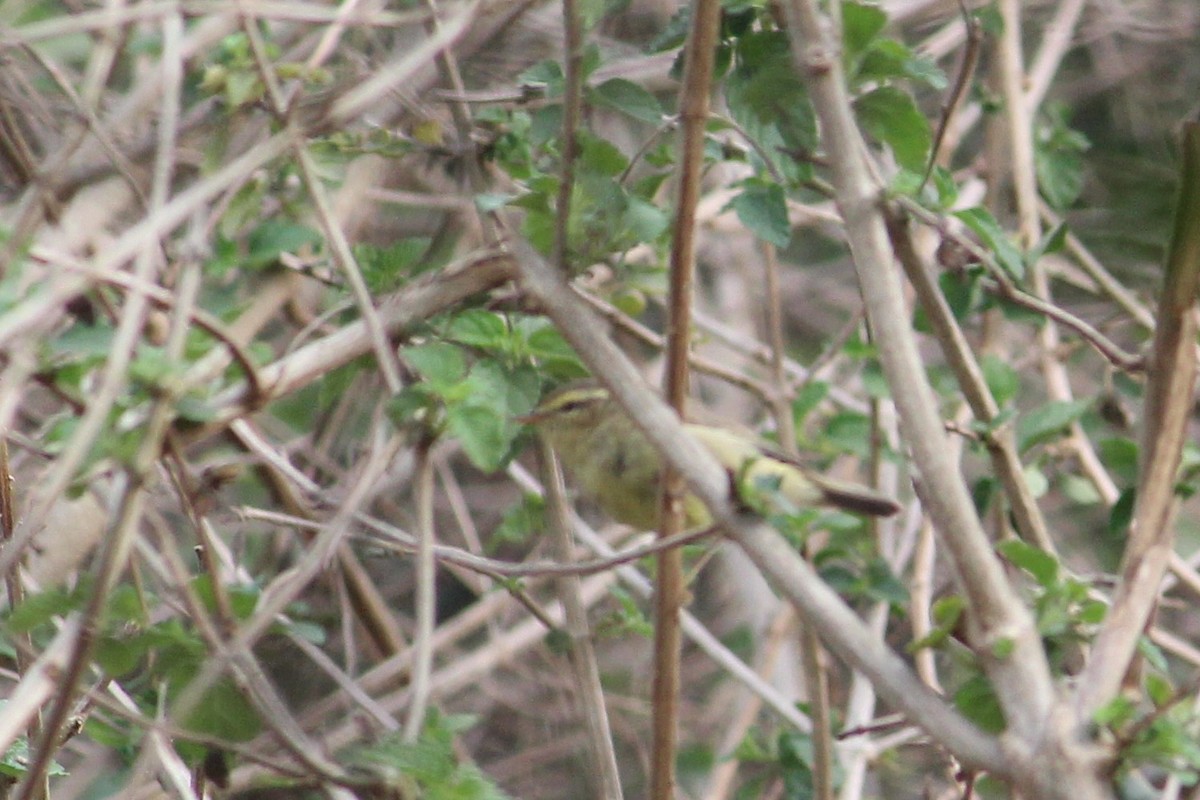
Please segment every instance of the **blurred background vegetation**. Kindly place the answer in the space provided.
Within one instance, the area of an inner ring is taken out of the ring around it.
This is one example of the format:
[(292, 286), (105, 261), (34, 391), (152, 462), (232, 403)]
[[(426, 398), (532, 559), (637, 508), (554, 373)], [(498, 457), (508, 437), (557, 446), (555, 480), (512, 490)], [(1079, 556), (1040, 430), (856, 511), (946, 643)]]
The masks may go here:
[[(555, 558), (544, 537), (531, 434), (515, 422), (548, 388), (585, 372), (561, 336), (514, 282), (489, 211), (518, 211), (522, 235), (545, 253), (564, 224), (576, 286), (609, 321), (613, 336), (657, 382), (676, 155), (674, 117), (687, 8), (648, 0), (583, 3), (585, 108), (570, 219), (556, 213), (562, 149), (562, 7), (535, 2), (343, 3), (202, 0), (92, 3), (0, 0), (0, 415), (11, 478), (3, 488), (4, 653), (6, 778), (21, 797), (309, 797), (564, 798), (597, 796), (574, 684), (565, 658), (556, 582), (537, 566)], [(955, 2), (883, 0), (838, 7), (855, 109), (895, 192), (939, 219), (918, 237), (1008, 419), (1016, 419), (1022, 461), (1066, 568), (1046, 567), (1033, 550), (1009, 549), (1063, 675), (1094, 627), (1122, 547), (1136, 469), (1141, 377), (1068, 324), (1048, 351), (1043, 316), (1009, 302), (949, 233), (981, 241), (1017, 285), (1050, 301), (1133, 356), (1148, 343), (1176, 190), (1178, 123), (1198, 110), (1200, 6), (1175, 0), (1030, 0), (1020, 10), (1044, 237), (1024, 242), (1016, 227), (998, 50), (1003, 21), (995, 3), (967, 3), (981, 33), (975, 69), (963, 73), (969, 28)], [(724, 12), (698, 228), (697, 394), (720, 413), (771, 437), (790, 428), (810, 464), (849, 476), (880, 475), (911, 508), (895, 523), (876, 528), (848, 516), (808, 511), (789, 525), (827, 579), (898, 648), (933, 682), (985, 727), (997, 723), (978, 670), (955, 639), (955, 598), (910, 488), (885, 384), (874, 357), (811, 109), (770, 3), (728, 0)], [(807, 699), (794, 618), (737, 552), (709, 543), (688, 549), (696, 636), (685, 645), (680, 794), (686, 797), (808, 797), (812, 743), (790, 714)], [(582, 585), (623, 785), (643, 792), (648, 752), (647, 562), (585, 576)], [(872, 700), (844, 666), (828, 663), (836, 731), (856, 730), (838, 746), (843, 797), (959, 797), (953, 763)], [(1200, 747), (1175, 703), (1146, 701), (1111, 721), (1131, 783), (1148, 791), (1195, 779)], [(1200, 516), (1185, 504), (1176, 582), (1146, 646), (1161, 700), (1196, 672), (1193, 570)], [(998, 540), (1012, 536), (1003, 497), (955, 380), (930, 337), (925, 355), (981, 510)], [(601, 533), (577, 545), (580, 561), (635, 541), (583, 506)], [(423, 533), (438, 542), (436, 580), (421, 579), (413, 554)], [(432, 637), (417, 632), (423, 585), (437, 612)], [(752, 688), (713, 654), (741, 659), (763, 678)], [(941, 139), (935, 136), (958, 77), (969, 81)], [(1200, 452), (1187, 451), (1181, 489), (1190, 494)]]

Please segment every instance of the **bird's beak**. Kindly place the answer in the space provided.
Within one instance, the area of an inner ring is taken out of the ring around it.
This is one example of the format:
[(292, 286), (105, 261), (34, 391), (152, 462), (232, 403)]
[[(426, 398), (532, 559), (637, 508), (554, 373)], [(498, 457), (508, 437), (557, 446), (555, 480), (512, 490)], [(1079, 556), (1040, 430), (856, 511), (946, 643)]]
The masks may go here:
[(543, 421), (548, 415), (544, 412), (539, 413), (536, 409), (528, 414), (515, 416), (514, 420), (519, 423), (525, 425), (535, 425)]

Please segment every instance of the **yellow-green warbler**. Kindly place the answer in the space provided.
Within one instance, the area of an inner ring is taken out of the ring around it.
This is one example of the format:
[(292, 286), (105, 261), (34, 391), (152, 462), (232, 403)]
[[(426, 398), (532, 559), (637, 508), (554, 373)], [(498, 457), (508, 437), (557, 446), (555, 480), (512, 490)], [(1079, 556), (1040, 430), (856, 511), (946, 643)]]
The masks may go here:
[[(625, 413), (606, 388), (591, 380), (573, 382), (547, 395), (534, 411), (519, 420), (536, 426), (570, 472), (579, 489), (616, 520), (643, 529), (657, 528), (659, 517), (659, 478), (662, 467), (661, 455)], [(900, 506), (892, 499), (868, 487), (819, 476), (751, 437), (725, 428), (685, 422), (684, 430), (698, 441), (744, 486), (771, 485), (781, 498), (795, 507), (830, 506), (868, 515), (884, 516), (896, 513)], [(685, 528), (695, 528), (710, 524), (710, 515), (701, 500), (689, 494), (685, 500)]]

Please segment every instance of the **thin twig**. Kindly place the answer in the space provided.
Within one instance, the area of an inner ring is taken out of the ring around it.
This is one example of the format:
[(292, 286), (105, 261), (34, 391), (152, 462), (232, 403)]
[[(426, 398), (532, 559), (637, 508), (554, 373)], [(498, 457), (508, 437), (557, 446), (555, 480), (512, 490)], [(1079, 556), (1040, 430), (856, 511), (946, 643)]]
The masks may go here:
[(436, 563), (433, 552), (436, 539), (434, 528), (434, 481), (433, 462), (430, 456), (431, 441), (423, 440), (417, 446), (415, 456), (414, 502), (417, 513), (418, 543), (416, 554), (415, 629), (412, 646), (413, 650), (411, 693), (411, 703), (404, 728), (404, 740), (411, 743), (418, 740), (423, 730), (430, 692), (430, 679), (434, 654), (432, 640), (435, 624), (436, 584)]

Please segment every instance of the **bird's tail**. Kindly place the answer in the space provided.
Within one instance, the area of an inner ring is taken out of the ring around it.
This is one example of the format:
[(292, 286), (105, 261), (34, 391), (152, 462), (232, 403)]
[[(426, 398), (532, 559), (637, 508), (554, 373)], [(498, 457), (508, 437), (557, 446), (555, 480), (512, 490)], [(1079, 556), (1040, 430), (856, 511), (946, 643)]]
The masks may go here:
[(898, 512), (901, 507), (895, 500), (871, 488), (858, 484), (840, 481), (823, 476), (810, 474), (809, 478), (815, 483), (822, 493), (823, 503), (853, 512), (873, 516), (890, 516)]

